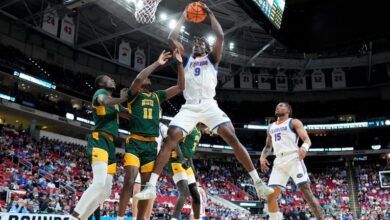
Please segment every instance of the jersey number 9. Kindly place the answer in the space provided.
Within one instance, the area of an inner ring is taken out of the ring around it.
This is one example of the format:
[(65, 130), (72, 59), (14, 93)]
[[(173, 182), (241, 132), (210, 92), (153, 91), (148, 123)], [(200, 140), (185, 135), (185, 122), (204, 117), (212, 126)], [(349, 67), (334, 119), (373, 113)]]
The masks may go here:
[(201, 69), (198, 67), (194, 69), (196, 70), (193, 71), (195, 71), (194, 75), (197, 76), (199, 76), (201, 72)]

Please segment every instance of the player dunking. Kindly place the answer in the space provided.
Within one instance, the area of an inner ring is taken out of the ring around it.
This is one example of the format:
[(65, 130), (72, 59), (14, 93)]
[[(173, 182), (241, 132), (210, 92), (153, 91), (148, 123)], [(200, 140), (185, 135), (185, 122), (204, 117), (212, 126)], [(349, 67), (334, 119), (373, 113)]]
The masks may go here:
[[(148, 183), (144, 190), (134, 196), (142, 200), (156, 198), (156, 186), (158, 178), (164, 167), (168, 161), (172, 150), (185, 135), (199, 122), (201, 122), (218, 134), (233, 148), (236, 157), (244, 167), (248, 171), (254, 182), (258, 195), (262, 197), (268, 195), (273, 192), (273, 189), (267, 186), (260, 178), (251, 160), (247, 151), (237, 138), (233, 125), (227, 115), (219, 108), (217, 102), (213, 99), (216, 93), (217, 79), (217, 68), (221, 60), (223, 50), (224, 34), (221, 26), (212, 12), (204, 3), (203, 5), (211, 20), (211, 25), (212, 29), (216, 35), (215, 50), (211, 51), (206, 41), (202, 38), (196, 39), (192, 48), (192, 54), (187, 57), (187, 63), (185, 67), (185, 89), (183, 93), (186, 100), (180, 111), (171, 122), (169, 127), (168, 136), (165, 141), (156, 161), (156, 165)], [(177, 40), (182, 26), (186, 19), (186, 9), (182, 15), (176, 27), (169, 35), (169, 43), (171, 48), (180, 50), (182, 55), (186, 54), (182, 44)]]
[[(157, 61), (152, 64), (137, 75), (130, 88), (128, 94), (128, 109), (132, 116), (130, 122), (129, 130), (130, 134), (126, 141), (124, 161), (125, 175), (123, 188), (120, 197), (118, 216), (119, 220), (123, 220), (126, 208), (133, 191), (134, 182), (139, 171), (140, 172), (142, 185), (148, 180), (153, 169), (156, 157), (158, 152), (156, 139), (159, 135), (159, 127), (161, 103), (177, 95), (183, 91), (184, 87), (184, 69), (182, 63), (182, 58), (176, 49), (174, 55), (178, 62), (178, 84), (165, 90), (160, 90), (153, 92), (149, 89), (151, 84), (148, 78), (151, 73), (158, 67), (165, 64), (172, 55), (168, 52), (163, 51)], [(144, 219), (148, 201), (138, 201), (138, 208), (137, 219)]]
[(94, 127), (92, 131), (92, 135), (88, 136), (87, 141), (87, 154), (92, 166), (93, 178), (92, 183), (83, 194), (72, 214), (72, 219), (79, 219), (83, 220), (88, 218), (97, 208), (106, 199), (111, 195), (113, 176), (116, 172), (116, 154), (115, 150), (114, 139), (118, 137), (119, 117), (120, 116), (128, 118), (127, 110), (119, 104), (127, 100), (127, 89), (121, 90), (120, 98), (115, 98), (111, 97), (112, 92), (114, 91), (116, 86), (114, 80), (105, 75), (101, 75), (95, 78), (95, 85), (98, 89), (95, 93), (92, 100)]
[[(312, 211), (318, 220), (324, 219), (322, 209), (318, 201), (314, 196), (310, 188), (309, 177), (303, 160), (306, 156), (308, 150), (311, 145), (310, 139), (300, 120), (290, 118), (292, 111), (291, 106), (287, 103), (281, 102), (276, 107), (275, 114), (277, 117), (277, 121), (270, 125), (266, 141), (266, 145), (263, 150), (260, 158), (261, 168), (262, 172), (268, 172), (270, 164), (266, 158), (272, 153), (272, 147), (276, 156), (269, 181), (268, 185), (274, 188), (274, 193), (268, 196), (268, 207), (270, 220), (278, 220), (278, 215), (279, 217), (277, 200), (281, 192), (281, 188), (285, 188), (289, 178), (291, 177), (302, 193), (305, 199), (309, 204)], [(300, 137), (304, 143), (298, 148), (298, 141)]]

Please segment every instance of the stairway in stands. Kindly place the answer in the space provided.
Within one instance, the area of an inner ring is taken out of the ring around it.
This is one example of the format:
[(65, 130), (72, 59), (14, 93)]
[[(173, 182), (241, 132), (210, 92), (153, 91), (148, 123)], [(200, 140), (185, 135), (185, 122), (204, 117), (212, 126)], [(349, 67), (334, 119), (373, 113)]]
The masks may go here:
[(359, 204), (357, 193), (357, 185), (356, 174), (354, 170), (354, 166), (352, 158), (347, 160), (348, 172), (348, 182), (350, 190), (349, 191), (350, 202), (352, 211), (357, 218), (355, 219), (360, 219), (361, 214), (361, 210)]

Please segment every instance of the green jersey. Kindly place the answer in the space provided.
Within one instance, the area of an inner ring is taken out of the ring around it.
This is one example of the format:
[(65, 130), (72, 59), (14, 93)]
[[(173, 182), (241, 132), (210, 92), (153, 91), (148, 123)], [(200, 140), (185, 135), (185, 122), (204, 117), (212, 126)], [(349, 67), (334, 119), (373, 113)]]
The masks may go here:
[(146, 137), (158, 137), (159, 135), (160, 104), (166, 100), (166, 94), (165, 90), (159, 90), (159, 91), (148, 93), (144, 92), (140, 92), (136, 95), (132, 97), (129, 97), (128, 106), (128, 110), (131, 115), (129, 132), (133, 134), (137, 134)]
[(111, 106), (103, 106), (99, 103), (97, 99), (99, 95), (110, 96), (110, 93), (105, 89), (100, 89), (95, 92), (95, 93), (92, 100), (93, 114), (93, 119), (95, 124), (93, 128), (94, 131), (103, 131), (117, 137), (118, 135), (119, 119), (119, 115), (118, 113), (125, 110), (123, 106), (119, 105)]
[(180, 144), (180, 148), (185, 159), (191, 159), (195, 153), (198, 145), (201, 138), (201, 133), (195, 126), (195, 128), (190, 131), (190, 132)]

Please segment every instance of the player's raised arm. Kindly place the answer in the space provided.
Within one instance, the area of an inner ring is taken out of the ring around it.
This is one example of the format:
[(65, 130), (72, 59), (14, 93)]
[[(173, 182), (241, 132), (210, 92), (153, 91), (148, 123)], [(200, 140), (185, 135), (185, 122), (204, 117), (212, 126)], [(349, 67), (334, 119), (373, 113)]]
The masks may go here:
[(220, 62), (222, 58), (223, 49), (224, 41), (224, 35), (223, 30), (220, 24), (213, 13), (207, 5), (203, 3), (204, 8), (208, 14), (210, 18), (211, 24), (212, 29), (216, 35), (216, 42), (215, 42), (212, 54), (214, 59), (215, 64), (218, 65)]
[(176, 26), (170, 33), (168, 37), (168, 41), (170, 46), (172, 50), (176, 50), (174, 49), (178, 48), (180, 53), (182, 56), (186, 56), (186, 52), (183, 45), (178, 40), (181, 29), (186, 20), (186, 15), (187, 17), (186, 11), (187, 13), (187, 7), (182, 14), (179, 20), (176, 25)]
[(296, 119), (293, 119), (292, 122), (292, 126), (298, 135), (304, 143), (301, 146), (299, 150), (299, 156), (302, 161), (305, 157), (311, 145), (311, 141), (306, 130), (304, 128), (303, 124), (300, 120)]
[(165, 49), (160, 55), (157, 61), (147, 67), (141, 71), (133, 81), (128, 94), (131, 96), (133, 96), (138, 93), (141, 88), (143, 83), (156, 68), (165, 64), (172, 56), (170, 52), (165, 52)]
[(113, 106), (121, 103), (126, 102), (127, 98), (128, 89), (126, 88), (125, 88), (121, 90), (120, 94), (120, 98), (114, 98), (110, 96), (103, 94), (98, 95), (97, 98), (98, 103), (103, 106)]
[(182, 92), (185, 88), (185, 79), (184, 74), (183, 59), (178, 49), (175, 49), (174, 54), (175, 59), (177, 60), (177, 64), (178, 78), (177, 85), (171, 87), (166, 90), (166, 99), (169, 99), (177, 95)]
[(269, 169), (270, 164), (269, 163), (267, 159), (267, 157), (271, 155), (272, 153), (272, 138), (270, 134), (268, 134), (266, 139), (266, 143), (265, 147), (264, 147), (260, 157), (260, 161), (261, 169), (262, 172), (267, 172)]

